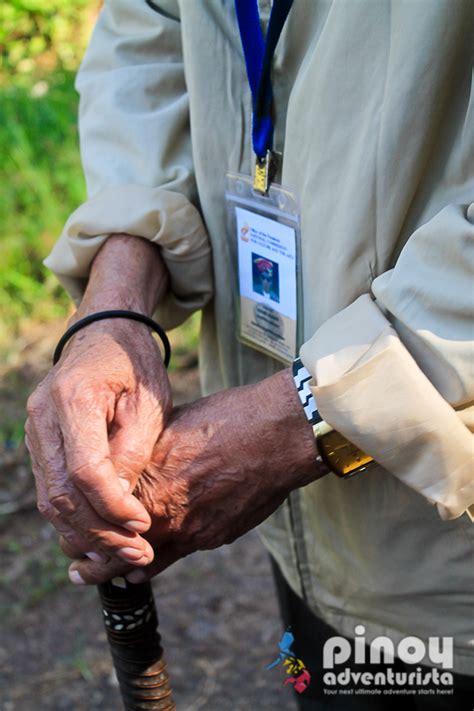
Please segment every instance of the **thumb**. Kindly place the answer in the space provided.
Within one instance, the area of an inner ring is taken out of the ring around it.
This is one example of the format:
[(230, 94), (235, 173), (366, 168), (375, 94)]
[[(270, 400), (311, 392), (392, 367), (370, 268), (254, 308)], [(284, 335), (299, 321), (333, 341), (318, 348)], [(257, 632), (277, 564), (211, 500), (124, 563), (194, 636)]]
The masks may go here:
[(145, 407), (138, 408), (131, 397), (122, 397), (117, 403), (113, 422), (109, 432), (109, 443), (110, 455), (121, 484), (125, 491), (133, 491), (137, 483), (139, 477), (151, 460), (154, 446), (160, 432), (161, 423), (159, 413), (150, 413), (149, 408)]

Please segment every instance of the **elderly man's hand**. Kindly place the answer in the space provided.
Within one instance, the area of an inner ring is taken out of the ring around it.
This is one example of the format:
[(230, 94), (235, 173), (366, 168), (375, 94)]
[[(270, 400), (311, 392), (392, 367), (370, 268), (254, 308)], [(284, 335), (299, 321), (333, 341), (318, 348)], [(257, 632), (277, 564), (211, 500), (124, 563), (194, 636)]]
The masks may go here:
[[(231, 542), (267, 518), (283, 501), (291, 490), (309, 483), (321, 476), (316, 460), (316, 451), (313, 434), (304, 414), (289, 370), (284, 370), (256, 385), (230, 389), (174, 411), (154, 450), (152, 461), (138, 481), (136, 493), (151, 514), (152, 527), (146, 535), (155, 549), (155, 560), (150, 566), (128, 573), (132, 569), (113, 561), (103, 565), (87, 560), (76, 560), (71, 567), (74, 582), (98, 583), (117, 575), (125, 575), (133, 582), (138, 582), (159, 572), (178, 559), (198, 550), (209, 549)], [(71, 557), (75, 556), (74, 548), (63, 544), (63, 548)]]
[[(145, 325), (125, 319), (112, 319), (91, 324), (76, 334), (67, 345), (59, 362), (29, 399), (26, 431), (37, 487), (39, 509), (70, 545), (95, 560), (105, 560), (114, 555), (135, 565), (148, 565), (154, 557), (152, 547), (140, 534), (149, 529), (150, 517), (144, 507), (132, 493), (139, 475), (150, 461), (154, 445), (171, 412), (171, 391), (158, 346)], [(119, 308), (151, 313), (167, 283), (167, 275), (156, 246), (135, 237), (114, 236), (107, 241), (95, 261), (86, 293), (74, 320), (105, 309)]]

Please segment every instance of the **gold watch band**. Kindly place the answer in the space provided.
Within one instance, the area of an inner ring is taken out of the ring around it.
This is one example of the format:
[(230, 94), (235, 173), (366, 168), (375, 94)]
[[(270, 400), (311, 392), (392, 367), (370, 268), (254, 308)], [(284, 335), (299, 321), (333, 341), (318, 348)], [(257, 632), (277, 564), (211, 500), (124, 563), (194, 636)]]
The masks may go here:
[(323, 420), (312, 425), (318, 451), (320, 458), (332, 472), (342, 478), (346, 478), (358, 473), (365, 471), (375, 464), (374, 460)]
[(310, 386), (312, 379), (311, 373), (307, 370), (299, 356), (293, 361), (293, 377), (300, 400), (307, 418), (312, 427), (318, 452), (317, 458), (323, 473), (331, 471), (340, 477), (345, 478), (366, 470), (374, 464), (373, 458), (366, 454), (322, 419)]

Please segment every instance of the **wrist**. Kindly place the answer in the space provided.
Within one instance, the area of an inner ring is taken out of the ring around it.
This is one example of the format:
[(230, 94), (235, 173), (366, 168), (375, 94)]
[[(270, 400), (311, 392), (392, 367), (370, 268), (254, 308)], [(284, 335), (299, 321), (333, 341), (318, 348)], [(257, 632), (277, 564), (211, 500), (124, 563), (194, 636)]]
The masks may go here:
[(139, 237), (127, 235), (111, 235), (96, 256), (93, 263), (86, 291), (77, 312), (73, 318), (72, 322), (98, 311), (116, 309), (133, 310), (151, 317), (157, 305), (163, 300), (168, 284), (168, 274), (157, 245)]
[(327, 473), (331, 472), (342, 478), (346, 478), (371, 468), (375, 463), (372, 457), (361, 450), (324, 420), (319, 412), (310, 384), (313, 378), (299, 357), (294, 360), (292, 370), (295, 387), (307, 420), (313, 430), (318, 454), (317, 459), (321, 468), (325, 468)]
[(281, 433), (280, 444), (282, 457), (289, 460), (286, 468), (291, 489), (297, 488), (308, 484), (324, 475), (328, 470), (320, 466), (317, 460), (317, 451), (312, 428), (307, 419), (300, 401), (294, 382), (291, 368), (287, 368), (261, 382), (259, 386), (268, 391), (262, 397), (267, 403), (268, 425)]
[(116, 310), (134, 311), (148, 316), (152, 316), (153, 309), (150, 309), (147, 299), (142, 296), (133, 293), (129, 290), (119, 286), (110, 288), (106, 287), (99, 288), (99, 286), (90, 288), (84, 296), (75, 313), (71, 318), (69, 322), (69, 326), (81, 319), (92, 314), (103, 311)]
[[(92, 343), (95, 341), (94, 332), (98, 330), (104, 332), (113, 337), (116, 341), (125, 345), (130, 342), (130, 335), (132, 338), (132, 344), (136, 339), (136, 335), (133, 330), (131, 334), (127, 322), (142, 324), (157, 334), (161, 340), (164, 352), (163, 356), (163, 360), (165, 368), (168, 366), (171, 354), (171, 349), (170, 344), (165, 332), (158, 323), (149, 317), (136, 312), (120, 310), (109, 310), (92, 314), (81, 319), (78, 322), (71, 324), (58, 342), (54, 353), (53, 362), (54, 365), (58, 362), (64, 349), (75, 335), (88, 326), (90, 333), (92, 330)], [(101, 328), (103, 320), (112, 322), (104, 329)], [(114, 320), (118, 319), (118, 328), (114, 328)], [(93, 326), (97, 326), (96, 330)]]

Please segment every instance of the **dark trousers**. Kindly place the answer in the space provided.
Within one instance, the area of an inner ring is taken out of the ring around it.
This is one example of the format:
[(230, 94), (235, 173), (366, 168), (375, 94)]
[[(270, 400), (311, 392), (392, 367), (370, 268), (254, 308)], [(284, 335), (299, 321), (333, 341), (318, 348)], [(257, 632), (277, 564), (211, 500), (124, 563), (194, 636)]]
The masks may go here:
[[(388, 687), (372, 687), (381, 689), (382, 693), (378, 695), (356, 694), (356, 690), (367, 687), (352, 685), (345, 687), (335, 687), (336, 693), (328, 694), (327, 689), (332, 688), (324, 684), (323, 677), (327, 670), (323, 668), (322, 652), (325, 641), (332, 636), (342, 636), (315, 615), (306, 604), (288, 585), (276, 563), (272, 559), (272, 566), (284, 628), (290, 627), (295, 639), (292, 649), (297, 657), (303, 661), (311, 676), (311, 682), (308, 688), (300, 694), (287, 687), (287, 693), (294, 693), (301, 711), (397, 711), (401, 708), (407, 711), (474, 711), (474, 676), (454, 674), (453, 695), (442, 695), (436, 692), (443, 686), (428, 685), (414, 695), (387, 695), (382, 692)], [(396, 672), (413, 672), (418, 666), (407, 665), (396, 657), (393, 664), (354, 664), (352, 654), (350, 659), (342, 665), (356, 672), (386, 672), (389, 666)], [(351, 696), (340, 691), (352, 687), (354, 691)], [(431, 670), (426, 667), (421, 667), (423, 674)], [(366, 659), (369, 659), (369, 649), (366, 648)]]

